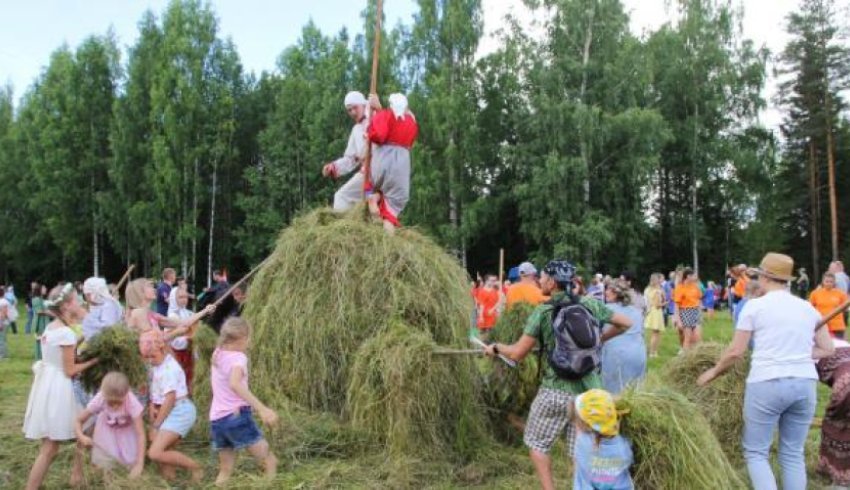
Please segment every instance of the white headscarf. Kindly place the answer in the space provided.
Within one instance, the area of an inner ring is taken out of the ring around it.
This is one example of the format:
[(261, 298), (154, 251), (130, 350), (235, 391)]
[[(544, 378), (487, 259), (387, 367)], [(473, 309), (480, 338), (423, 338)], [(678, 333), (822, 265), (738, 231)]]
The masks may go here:
[(394, 114), (397, 119), (401, 119), (405, 114), (407, 110), (408, 106), (408, 101), (405, 95), (398, 93), (394, 93), (389, 96), (389, 101), (390, 107)]
[(90, 294), (93, 295), (96, 303), (101, 304), (111, 297), (106, 281), (102, 278), (96, 277), (91, 277), (86, 280), (83, 285), (83, 291), (86, 295)]
[(344, 106), (347, 107), (351, 105), (367, 105), (367, 100), (361, 92), (357, 91), (352, 91), (345, 95)]

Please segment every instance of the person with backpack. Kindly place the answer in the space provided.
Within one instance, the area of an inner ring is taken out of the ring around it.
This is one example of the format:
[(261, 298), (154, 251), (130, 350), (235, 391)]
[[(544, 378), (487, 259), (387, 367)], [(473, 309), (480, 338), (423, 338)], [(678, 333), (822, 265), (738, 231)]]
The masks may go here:
[[(602, 302), (587, 296), (578, 298), (571, 292), (576, 268), (569, 262), (562, 260), (552, 260), (541, 272), (540, 283), (543, 294), (551, 297), (550, 301), (536, 307), (528, 319), (522, 337), (512, 345), (493, 343), (483, 349), (488, 356), (502, 355), (520, 362), (539, 344), (543, 374), (540, 388), (532, 404), (525, 429), (524, 438), (543, 490), (555, 489), (552, 473), (550, 451), (561, 434), (566, 438), (568, 456), (573, 457), (575, 430), (571, 422), (575, 397), (591, 389), (602, 387), (599, 371), (601, 344), (631, 328), (631, 320), (623, 314), (611, 312)], [(614, 327), (602, 332), (603, 324), (609, 324)]]

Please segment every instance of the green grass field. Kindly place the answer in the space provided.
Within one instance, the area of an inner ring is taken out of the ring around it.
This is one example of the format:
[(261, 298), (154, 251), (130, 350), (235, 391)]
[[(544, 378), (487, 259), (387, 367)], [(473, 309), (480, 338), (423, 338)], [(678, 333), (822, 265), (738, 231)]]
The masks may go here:
[[(0, 361), (0, 488), (21, 489), (36, 455), (39, 444), (24, 439), (21, 428), (32, 375), (33, 337), (22, 334), (23, 321), (19, 321), (19, 335), (8, 334), (10, 359)], [(304, 452), (294, 449), (278, 453), (280, 474), (271, 484), (259, 479), (257, 470), (247, 456), (241, 458), (236, 476), (230, 488), (396, 488), (403, 485), (388, 476), (387, 462), (370, 457), (327, 458), (303, 457)], [(486, 460), (475, 462), (461, 469), (448, 471), (443, 467), (416, 461), (409, 462), (410, 478), (405, 480), (405, 485), (420, 488), (536, 488), (536, 481), (531, 464), (523, 447), (501, 449)], [(144, 479), (132, 483), (120, 477), (107, 481), (89, 467), (86, 471), (86, 488), (169, 488), (165, 482), (157, 477), (153, 465), (146, 465)], [(45, 488), (67, 488), (73, 445), (67, 444), (62, 449), (45, 482)], [(209, 448), (199, 442), (187, 440), (181, 448), (206, 465), (206, 484), (200, 488), (211, 486), (218, 463)], [(732, 334), (731, 320), (727, 313), (719, 313), (715, 319), (707, 322), (704, 328), (705, 340), (728, 342)], [(649, 361), (649, 372), (656, 371), (678, 352), (676, 332), (668, 331), (664, 334), (659, 357)], [(825, 482), (813, 472), (820, 433), (813, 428), (807, 448), (807, 457), (810, 469), (810, 488), (825, 488)], [(560, 488), (568, 488), (569, 465), (561, 451), (555, 451), (556, 479)], [(818, 415), (822, 414), (829, 392), (823, 385), (819, 389)], [(186, 480), (182, 478), (176, 488), (187, 488)], [(199, 409), (199, 416), (206, 415)]]

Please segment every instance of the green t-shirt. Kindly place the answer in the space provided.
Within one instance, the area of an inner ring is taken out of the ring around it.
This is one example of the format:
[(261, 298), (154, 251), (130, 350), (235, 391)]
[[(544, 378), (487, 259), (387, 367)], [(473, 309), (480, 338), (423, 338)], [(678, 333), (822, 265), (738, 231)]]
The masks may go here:
[[(546, 359), (542, 359), (543, 373), (541, 387), (567, 392), (571, 394), (580, 394), (590, 389), (602, 387), (600, 376), (595, 371), (578, 380), (568, 380), (558, 377)], [(538, 346), (545, 352), (547, 347), (554, 344), (554, 333), (551, 327), (553, 306), (547, 303), (537, 306), (527, 320), (523, 333), (535, 338), (539, 343), (542, 334), (543, 345)], [(606, 307), (604, 303), (589, 297), (583, 297), (579, 300), (601, 324), (609, 323), (613, 312)], [(551, 299), (556, 302), (564, 298), (565, 293), (556, 293)]]

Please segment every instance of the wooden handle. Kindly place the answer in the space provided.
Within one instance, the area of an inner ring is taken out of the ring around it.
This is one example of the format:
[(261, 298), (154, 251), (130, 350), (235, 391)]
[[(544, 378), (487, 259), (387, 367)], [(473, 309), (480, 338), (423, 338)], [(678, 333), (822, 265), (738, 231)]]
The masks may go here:
[(238, 288), (243, 284), (261, 268), (267, 263), (272, 256), (269, 256), (228, 289), (220, 298), (212, 304), (217, 307)]
[(848, 299), (834, 310), (828, 314), (817, 324), (815, 329), (816, 331), (826, 325), (827, 325), (830, 320), (846, 311), (850, 306), (850, 299)]
[[(370, 95), (377, 93), (377, 83), (379, 60), (379, 55), (381, 36), (382, 4), (382, 0), (377, 0), (375, 31), (375, 37), (373, 45), (371, 78), (370, 81)], [(370, 187), (371, 169), (371, 160), (372, 156), (371, 151), (372, 145), (368, 139), (363, 164), (364, 181), (362, 193), (362, 197), (365, 202), (367, 189)], [(366, 106), (371, 116), (371, 103)], [(368, 206), (366, 212), (368, 217)]]
[(131, 264), (127, 269), (126, 271), (119, 281), (117, 285), (117, 289), (120, 293), (120, 291), (124, 284), (129, 278), (131, 274), (135, 268), (135, 264)]

